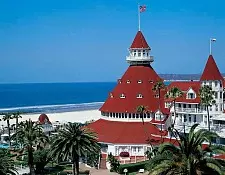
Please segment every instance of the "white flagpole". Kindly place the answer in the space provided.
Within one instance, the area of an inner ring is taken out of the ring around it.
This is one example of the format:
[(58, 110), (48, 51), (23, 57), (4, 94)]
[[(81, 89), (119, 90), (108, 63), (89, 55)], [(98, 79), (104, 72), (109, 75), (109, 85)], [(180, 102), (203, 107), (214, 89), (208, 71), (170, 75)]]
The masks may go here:
[(138, 3), (138, 29), (140, 32), (140, 5)]
[(212, 38), (210, 38), (210, 55), (212, 55), (212, 46), (211, 48), (212, 42)]
[(212, 42), (216, 42), (216, 39), (214, 38), (210, 38), (210, 55), (212, 55)]

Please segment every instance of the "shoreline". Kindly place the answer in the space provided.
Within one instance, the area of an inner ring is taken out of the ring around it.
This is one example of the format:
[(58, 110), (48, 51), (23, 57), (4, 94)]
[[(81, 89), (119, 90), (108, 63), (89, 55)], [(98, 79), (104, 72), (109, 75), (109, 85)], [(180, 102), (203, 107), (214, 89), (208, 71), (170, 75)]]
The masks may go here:
[[(68, 112), (52, 113), (51, 112), (45, 113), (48, 117), (51, 123), (53, 124), (57, 122), (63, 123), (72, 122), (84, 123), (88, 121), (94, 120), (98, 120), (101, 116), (101, 114), (99, 110), (97, 109), (95, 110), (75, 111)], [(19, 118), (19, 122), (31, 119), (32, 121), (36, 122), (41, 114), (42, 113), (36, 114), (32, 113), (34, 114), (26, 114), (22, 115), (21, 114), (22, 118)], [(15, 124), (16, 122), (15, 118), (10, 120), (10, 125)], [(6, 121), (0, 121), (0, 125), (2, 128), (2, 125), (6, 126)]]
[(5, 112), (15, 112), (19, 111), (26, 114), (30, 114), (49, 113), (56, 113), (73, 112), (84, 111), (93, 110), (97, 110), (102, 106), (104, 102), (91, 102), (87, 103), (82, 103), (68, 104), (44, 105), (30, 106), (18, 107), (0, 108), (0, 112), (4, 113)]

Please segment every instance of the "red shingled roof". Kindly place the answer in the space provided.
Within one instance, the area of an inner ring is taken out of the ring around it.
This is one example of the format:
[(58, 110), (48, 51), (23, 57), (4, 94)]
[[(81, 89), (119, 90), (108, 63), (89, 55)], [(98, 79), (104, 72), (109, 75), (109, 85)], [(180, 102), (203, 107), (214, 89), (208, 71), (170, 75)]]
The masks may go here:
[(176, 87), (180, 89), (181, 91), (185, 91), (185, 92), (189, 90), (191, 88), (195, 91), (199, 91), (201, 85), (199, 81), (178, 81), (174, 82), (171, 82), (169, 86), (168, 85), (168, 89), (173, 88), (171, 87)]
[[(108, 143), (129, 144), (147, 144), (148, 137), (150, 139), (159, 140), (154, 138), (156, 137), (151, 136), (151, 133), (152, 134), (160, 136), (161, 131), (155, 126), (146, 121), (144, 125), (143, 126), (142, 122), (126, 122), (112, 121), (101, 119), (98, 120), (88, 125), (87, 127), (97, 133), (99, 143), (100, 142)], [(163, 136), (167, 135), (167, 131), (163, 131)]]
[(150, 48), (148, 44), (145, 39), (145, 38), (142, 33), (141, 31), (138, 31), (135, 37), (131, 46), (129, 47), (132, 48)]
[[(184, 94), (180, 97), (176, 99), (176, 102), (191, 103), (200, 103), (200, 97), (198, 95), (200, 87), (201, 87), (200, 81), (191, 81), (183, 82), (185, 81), (182, 81), (178, 82), (173, 82), (168, 86), (168, 90), (173, 87), (176, 87), (180, 89), (183, 93)], [(191, 87), (195, 92), (197, 95), (197, 97), (194, 99), (187, 99), (186, 96), (187, 96), (187, 92)], [(173, 99), (167, 99), (164, 101), (170, 101)]]
[(218, 159), (225, 160), (225, 154), (219, 154), (221, 155), (216, 155), (212, 158)]
[(224, 81), (224, 80), (220, 72), (214, 59), (212, 55), (209, 55), (209, 57), (206, 64), (205, 68), (202, 75), (200, 79), (201, 81), (208, 80), (219, 80)]
[[(148, 111), (150, 112), (154, 112), (159, 109), (158, 105), (158, 101), (159, 99), (155, 97), (156, 93), (152, 90), (154, 83), (158, 81), (163, 81), (162, 80), (157, 74), (151, 66), (149, 65), (143, 66), (139, 65), (137, 66), (130, 66), (127, 70), (123, 76), (119, 81), (117, 85), (111, 93), (112, 97), (109, 96), (103, 105), (100, 109), (100, 111), (105, 112), (117, 112), (132, 113), (136, 113), (137, 106), (142, 105), (146, 106)], [(164, 96), (166, 91), (161, 90), (161, 110), (164, 114), (168, 114), (169, 113), (168, 109), (164, 109)], [(120, 98), (120, 94), (124, 94), (126, 98)], [(144, 97), (140, 98), (137, 98), (138, 93), (139, 94), (140, 94)], [(139, 84), (138, 81), (142, 81)]]

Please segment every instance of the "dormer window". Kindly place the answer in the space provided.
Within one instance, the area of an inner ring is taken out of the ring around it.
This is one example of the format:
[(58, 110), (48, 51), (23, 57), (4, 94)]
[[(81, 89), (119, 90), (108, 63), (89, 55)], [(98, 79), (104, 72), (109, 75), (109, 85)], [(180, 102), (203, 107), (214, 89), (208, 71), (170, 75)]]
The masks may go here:
[(111, 99), (112, 97), (113, 99), (113, 94), (112, 93), (109, 94)]
[(138, 80), (139, 85), (141, 82), (142, 84), (142, 80)]
[(118, 83), (121, 84), (122, 83), (121, 79), (118, 79)]
[(195, 98), (195, 94), (193, 93), (188, 93), (187, 95), (187, 99), (194, 99)]
[(149, 83), (153, 83), (153, 81), (151, 80), (149, 80)]
[(124, 94), (120, 94), (120, 98), (125, 98), (125, 95)]
[(137, 96), (137, 98), (143, 98), (143, 95), (139, 93)]
[(130, 82), (131, 84), (130, 80), (127, 80), (128, 85)]
[(159, 98), (159, 95), (157, 94), (154, 95), (155, 98)]

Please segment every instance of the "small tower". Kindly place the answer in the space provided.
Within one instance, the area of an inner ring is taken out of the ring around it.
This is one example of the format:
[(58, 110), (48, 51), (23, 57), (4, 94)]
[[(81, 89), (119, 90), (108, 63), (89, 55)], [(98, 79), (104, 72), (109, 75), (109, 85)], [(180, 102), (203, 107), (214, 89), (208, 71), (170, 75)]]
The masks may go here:
[(215, 98), (216, 104), (209, 108), (212, 114), (212, 115), (220, 113), (224, 111), (223, 98), (223, 86), (224, 80), (220, 72), (214, 59), (212, 55), (209, 55), (205, 68), (200, 79), (201, 85), (201, 86), (208, 85), (210, 86), (215, 93)]
[(131, 65), (138, 65), (149, 64), (153, 62), (154, 61), (153, 56), (150, 56), (150, 53), (151, 49), (145, 39), (141, 31), (138, 31), (134, 39), (132, 44), (129, 49), (129, 56), (126, 57), (127, 62)]

